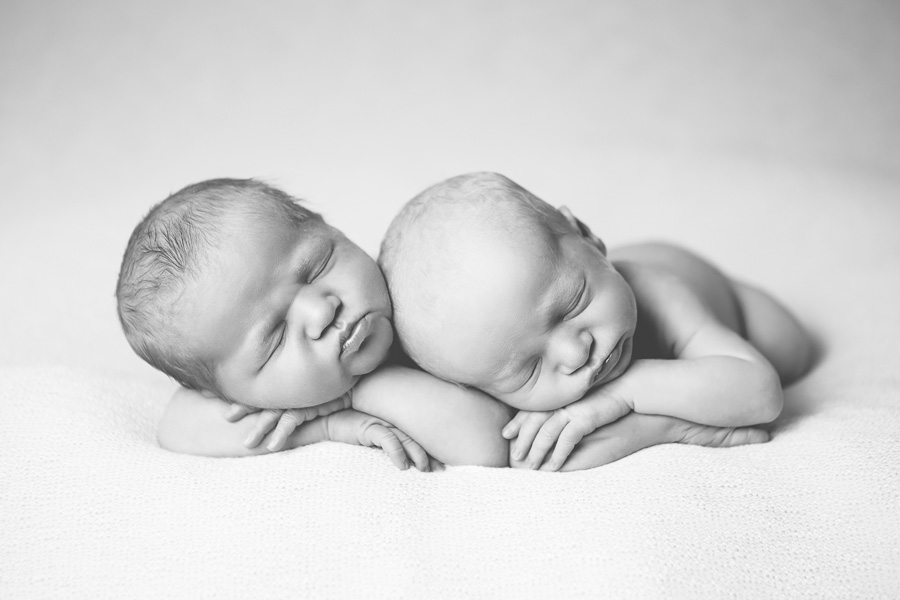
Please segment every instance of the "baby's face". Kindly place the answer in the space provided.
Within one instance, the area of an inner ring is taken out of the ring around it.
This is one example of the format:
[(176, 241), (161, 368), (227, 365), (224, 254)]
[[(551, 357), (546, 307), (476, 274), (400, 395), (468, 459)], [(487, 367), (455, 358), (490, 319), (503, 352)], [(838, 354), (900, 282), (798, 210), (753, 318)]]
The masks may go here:
[(392, 341), (391, 305), (383, 275), (374, 260), (337, 230), (321, 222), (308, 222), (299, 229), (282, 223), (259, 225), (245, 218), (234, 226), (224, 247), (215, 251), (210, 266), (188, 290), (181, 315), (190, 345), (214, 366), (214, 376), (223, 394), (236, 401), (261, 408), (297, 408), (317, 405), (341, 396), (356, 383), (359, 377), (374, 370), (386, 357)]
[(467, 281), (445, 288), (450, 300), (445, 306), (456, 306), (441, 328), (439, 347), (444, 355), (433, 357), (447, 366), (445, 377), (483, 390), (511, 406), (525, 410), (553, 410), (581, 398), (592, 387), (609, 381), (623, 373), (629, 364), (636, 321), (636, 305), (632, 291), (595, 243), (577, 233), (555, 239), (545, 232), (528, 232), (505, 236), (493, 234), (475, 234), (476, 239), (464, 249)]

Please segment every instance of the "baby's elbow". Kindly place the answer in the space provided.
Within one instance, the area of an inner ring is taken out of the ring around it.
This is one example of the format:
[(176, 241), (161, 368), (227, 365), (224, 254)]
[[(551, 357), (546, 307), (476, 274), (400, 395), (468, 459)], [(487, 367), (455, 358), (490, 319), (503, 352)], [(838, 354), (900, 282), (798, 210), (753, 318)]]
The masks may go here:
[(783, 392), (780, 379), (778, 374), (773, 368), (766, 366), (766, 368), (760, 370), (756, 407), (757, 407), (756, 423), (769, 423), (778, 418), (782, 411), (784, 403)]
[(500, 468), (509, 466), (509, 443), (500, 437), (500, 442), (494, 443), (473, 444), (462, 452), (457, 453), (451, 460), (445, 461), (447, 465), (454, 466), (476, 466)]
[(497, 430), (491, 435), (483, 435), (474, 443), (469, 444), (453, 457), (452, 461), (446, 463), (452, 466), (476, 466), (500, 468), (509, 466), (509, 442), (503, 438)]
[(509, 441), (502, 437), (501, 431), (511, 418), (509, 408), (492, 398), (485, 398), (482, 404), (482, 411), (477, 418), (473, 420), (473, 425), (468, 434), (466, 443), (457, 445), (455, 454), (450, 460), (445, 462), (450, 465), (463, 466), (461, 465), (492, 467), (509, 467)]
[(190, 443), (190, 439), (184, 428), (170, 418), (164, 418), (157, 430), (157, 443), (163, 449), (172, 452), (183, 454), (199, 454), (196, 450)]

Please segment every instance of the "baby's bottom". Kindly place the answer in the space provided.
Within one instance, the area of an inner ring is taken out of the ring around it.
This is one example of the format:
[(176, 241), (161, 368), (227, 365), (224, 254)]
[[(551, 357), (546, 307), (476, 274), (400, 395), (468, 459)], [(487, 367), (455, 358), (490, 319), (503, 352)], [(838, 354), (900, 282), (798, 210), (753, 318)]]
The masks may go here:
[[(680, 443), (712, 447), (728, 447), (768, 441), (770, 435), (764, 430), (746, 427), (742, 428), (724, 428), (702, 425), (667, 416), (630, 413), (624, 417), (589, 434), (579, 443), (562, 467), (562, 471), (582, 470), (608, 464), (645, 448), (664, 443)], [(510, 459), (510, 466), (527, 468), (524, 462)]]

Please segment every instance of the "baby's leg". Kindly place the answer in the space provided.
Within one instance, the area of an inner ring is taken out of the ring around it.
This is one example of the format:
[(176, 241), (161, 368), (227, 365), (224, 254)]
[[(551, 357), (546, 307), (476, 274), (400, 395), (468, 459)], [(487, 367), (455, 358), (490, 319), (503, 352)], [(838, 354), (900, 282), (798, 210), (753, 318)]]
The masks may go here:
[[(645, 448), (664, 443), (681, 443), (712, 447), (728, 447), (769, 441), (769, 436), (766, 431), (750, 427), (734, 428), (724, 428), (702, 425), (667, 416), (631, 413), (617, 421), (598, 429), (587, 436), (579, 443), (562, 467), (563, 471), (581, 470), (608, 464)], [(517, 461), (511, 461), (511, 466), (520, 466)]]
[(814, 351), (812, 341), (799, 323), (787, 309), (764, 291), (741, 282), (731, 281), (741, 306), (747, 338), (774, 366), (780, 377), (783, 385), (787, 385), (803, 376), (812, 367)]

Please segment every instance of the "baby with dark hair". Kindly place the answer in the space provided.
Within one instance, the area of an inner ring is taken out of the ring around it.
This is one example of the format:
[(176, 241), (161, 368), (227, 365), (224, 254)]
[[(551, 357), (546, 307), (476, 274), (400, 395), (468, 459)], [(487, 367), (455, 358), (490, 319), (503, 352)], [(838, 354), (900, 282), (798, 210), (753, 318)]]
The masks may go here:
[[(185, 453), (228, 456), (273, 451), (326, 439), (383, 447), (399, 467), (412, 463), (428, 469), (427, 454), (411, 436), (424, 440), (431, 455), (450, 463), (506, 465), (507, 445), (498, 433), (509, 416), (504, 406), (483, 394), (446, 383), (420, 371), (395, 365), (379, 368), (387, 359), (393, 338), (392, 309), (384, 278), (373, 259), (318, 215), (278, 189), (254, 180), (216, 179), (188, 186), (154, 207), (133, 232), (125, 252), (117, 288), (119, 316), (128, 342), (143, 359), (181, 383), (160, 425), (158, 437), (162, 446)], [(253, 418), (243, 418), (256, 409), (265, 409)], [(266, 434), (268, 444), (258, 446)]]

